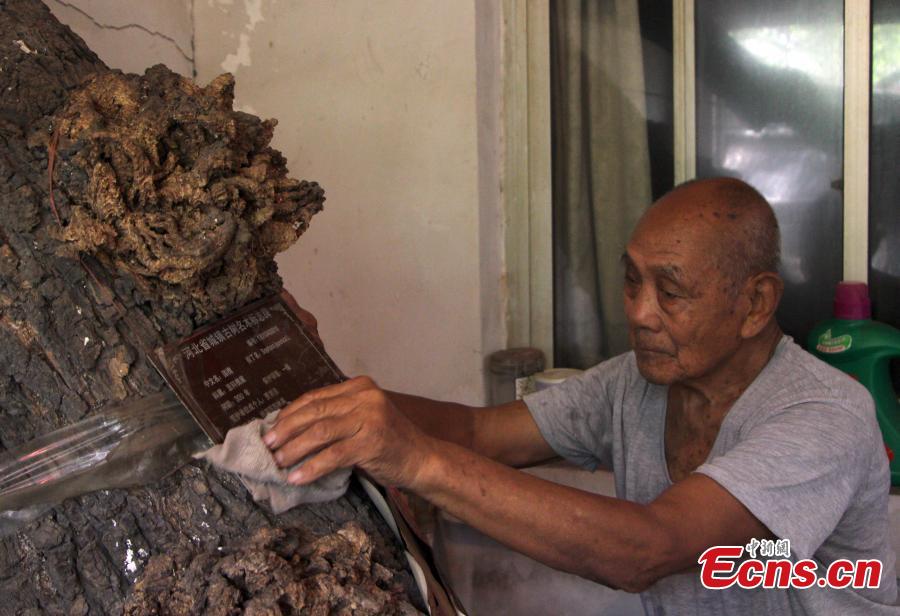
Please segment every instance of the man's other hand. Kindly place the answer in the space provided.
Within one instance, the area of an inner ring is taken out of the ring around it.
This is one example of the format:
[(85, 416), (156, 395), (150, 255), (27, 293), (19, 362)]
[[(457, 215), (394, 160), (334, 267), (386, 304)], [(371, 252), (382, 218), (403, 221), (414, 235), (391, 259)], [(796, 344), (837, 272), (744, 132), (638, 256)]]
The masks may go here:
[(317, 327), (318, 323), (316, 318), (313, 314), (301, 307), (291, 293), (282, 288), (281, 297), (288, 305), (310, 333), (321, 343)]
[(413, 488), (421, 468), (430, 459), (432, 439), (420, 430), (394, 406), (387, 394), (368, 377), (357, 378), (306, 393), (281, 410), (275, 425), (263, 437), (280, 467), (289, 467), (306, 458), (302, 466), (289, 474), (289, 482), (297, 484), (307, 484), (339, 468), (358, 467), (366, 471), (383, 485)]

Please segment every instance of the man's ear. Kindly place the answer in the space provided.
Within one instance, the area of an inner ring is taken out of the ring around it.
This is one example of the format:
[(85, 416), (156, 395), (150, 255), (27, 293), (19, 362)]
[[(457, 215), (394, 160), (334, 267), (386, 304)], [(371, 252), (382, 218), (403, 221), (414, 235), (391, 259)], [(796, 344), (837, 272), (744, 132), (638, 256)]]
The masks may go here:
[(750, 302), (750, 309), (741, 327), (741, 336), (746, 339), (752, 338), (761, 332), (772, 319), (782, 296), (784, 285), (779, 275), (773, 272), (762, 272), (752, 277), (746, 282), (744, 291)]

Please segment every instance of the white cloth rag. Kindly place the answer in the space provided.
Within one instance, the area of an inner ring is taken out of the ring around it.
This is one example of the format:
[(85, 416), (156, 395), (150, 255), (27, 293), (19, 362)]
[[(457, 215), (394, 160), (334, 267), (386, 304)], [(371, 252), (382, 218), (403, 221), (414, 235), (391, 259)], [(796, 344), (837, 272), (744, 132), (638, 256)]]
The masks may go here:
[(275, 424), (278, 410), (261, 419), (257, 419), (229, 430), (223, 443), (196, 454), (195, 458), (204, 459), (220, 468), (237, 474), (255, 501), (268, 500), (274, 513), (279, 514), (301, 504), (323, 502), (340, 498), (347, 490), (352, 469), (339, 469), (310, 484), (301, 486), (288, 483), (287, 478), (291, 471), (301, 466), (304, 460), (289, 468), (283, 469), (278, 467), (269, 449), (262, 440), (262, 435)]

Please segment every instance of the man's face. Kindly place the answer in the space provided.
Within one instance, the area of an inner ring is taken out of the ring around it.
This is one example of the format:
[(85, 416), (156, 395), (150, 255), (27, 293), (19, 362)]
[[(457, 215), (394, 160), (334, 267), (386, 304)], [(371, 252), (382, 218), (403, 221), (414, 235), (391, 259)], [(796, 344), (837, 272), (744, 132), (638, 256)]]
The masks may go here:
[[(671, 203), (662, 203), (646, 214), (634, 232), (623, 256), (625, 270), (624, 305), (629, 327), (629, 336), (640, 373), (649, 381), (666, 385), (703, 378), (734, 353), (741, 340), (741, 298), (732, 293), (730, 281), (721, 270), (716, 250), (716, 234), (723, 231), (710, 211), (695, 207), (677, 208)], [(677, 201), (679, 195), (671, 195), (666, 201)]]

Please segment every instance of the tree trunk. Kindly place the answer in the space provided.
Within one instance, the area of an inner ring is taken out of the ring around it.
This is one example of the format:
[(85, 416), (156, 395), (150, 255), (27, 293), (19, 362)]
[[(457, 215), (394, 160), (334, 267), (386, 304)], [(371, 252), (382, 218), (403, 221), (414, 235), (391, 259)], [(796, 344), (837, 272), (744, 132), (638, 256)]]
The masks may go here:
[[(224, 74), (204, 89), (158, 65), (141, 77), (112, 71), (37, 0), (0, 0), (0, 445), (8, 450), (44, 433), (82, 419), (110, 403), (147, 396), (166, 387), (146, 359), (146, 353), (277, 289), (282, 285), (272, 257), (297, 239), (325, 200), (318, 184), (288, 179), (283, 157), (269, 146), (274, 123), (232, 110), (233, 78)], [(126, 490), (106, 490), (67, 500), (16, 534), (0, 540), (0, 614), (407, 613), (409, 580), (392, 537), (366, 499), (356, 492), (331, 503), (301, 507), (277, 517), (253, 502), (236, 478), (191, 463), (153, 485)]]

